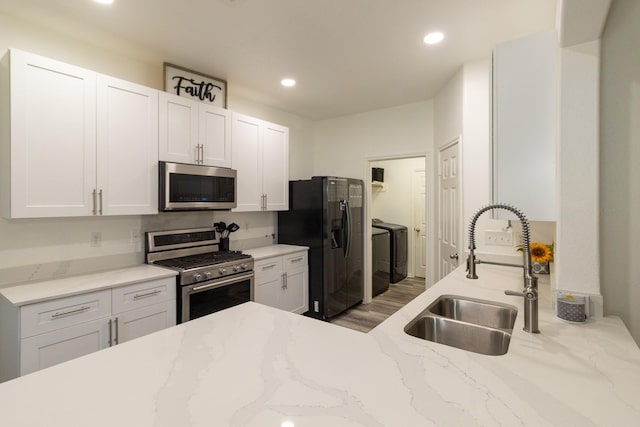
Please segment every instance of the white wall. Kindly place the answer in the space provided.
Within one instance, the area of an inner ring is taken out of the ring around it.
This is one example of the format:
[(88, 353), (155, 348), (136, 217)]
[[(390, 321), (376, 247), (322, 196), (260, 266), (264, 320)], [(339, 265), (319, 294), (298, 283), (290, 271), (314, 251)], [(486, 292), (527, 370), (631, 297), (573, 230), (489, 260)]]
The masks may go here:
[(342, 176), (363, 179), (367, 177), (367, 159), (374, 158), (395, 157), (399, 155), (423, 154), (431, 150), (433, 143), (433, 102), (429, 100), (420, 102), (353, 115), (319, 121), (315, 123), (314, 165), (312, 175), (327, 175)]
[(600, 41), (594, 41), (560, 49), (560, 89), (557, 188), (557, 198), (556, 202), (558, 221), (555, 259), (556, 275), (556, 288), (590, 294), (593, 307), (591, 313), (602, 315), (602, 301), (600, 287), (599, 256), (599, 203), (597, 190), (599, 178), (598, 152), (599, 148), (599, 89)]
[[(437, 94), (435, 100), (435, 136), (436, 150), (460, 136), (461, 176), (461, 211), (463, 216), (460, 231), (463, 251), (467, 251), (469, 243), (466, 226), (477, 209), (491, 202), (491, 160), (490, 123), (490, 98), (491, 66), (490, 61), (485, 60), (465, 64), (456, 74)], [(504, 222), (493, 223), (489, 214), (485, 214), (477, 223), (477, 236), (482, 236), (485, 230), (504, 226)], [(479, 252), (500, 252), (500, 248), (485, 246), (483, 238), (476, 238), (476, 245)], [(434, 176), (434, 181), (436, 190), (438, 177)], [(464, 262), (464, 256), (460, 254), (459, 262)], [(437, 151), (434, 157), (437, 163)]]
[(600, 109), (601, 126), (600, 137), (600, 244), (601, 277), (605, 306), (605, 314), (621, 316), (636, 341), (640, 343), (640, 265), (637, 256), (640, 245), (640, 62), (638, 54), (640, 47), (640, 1), (613, 1), (602, 39)]
[[(144, 253), (143, 232), (156, 229), (185, 228), (210, 225), (215, 221), (237, 222), (243, 228), (232, 236), (232, 245), (239, 248), (271, 243), (276, 224), (276, 213), (242, 213), (217, 212), (213, 213), (167, 214), (144, 216), (10, 220), (0, 218), (0, 287), (11, 282), (42, 279), (130, 265), (142, 262)], [(96, 33), (90, 38), (80, 40), (0, 13), (0, 56), (4, 55), (9, 47), (21, 49), (162, 90), (163, 59), (160, 55), (115, 37), (104, 37)], [(292, 178), (307, 176), (312, 167), (312, 157), (306, 154), (313, 138), (312, 122), (292, 114), (286, 113), (235, 95), (233, 81), (229, 81), (228, 108), (290, 127), (290, 169)], [(102, 239), (100, 246), (91, 246), (91, 233), (101, 233)]]

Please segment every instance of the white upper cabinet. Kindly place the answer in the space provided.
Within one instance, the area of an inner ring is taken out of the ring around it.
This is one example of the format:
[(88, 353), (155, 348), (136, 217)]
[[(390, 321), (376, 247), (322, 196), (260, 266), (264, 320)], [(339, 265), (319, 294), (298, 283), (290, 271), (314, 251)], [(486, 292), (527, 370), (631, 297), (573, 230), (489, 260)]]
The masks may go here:
[(160, 105), (159, 120), (160, 124), (159, 143), (159, 158), (164, 161), (224, 167), (231, 167), (231, 112), (213, 105), (202, 103), (186, 98), (160, 91)]
[(236, 211), (288, 210), (288, 167), (289, 157), (288, 153), (289, 135), (288, 128), (234, 112), (232, 118), (232, 167), (237, 170), (237, 194), (238, 199)]
[(196, 150), (198, 150), (198, 103), (192, 100), (174, 95), (164, 92), (160, 92), (159, 97), (159, 160), (183, 163), (195, 163), (197, 156)]
[(96, 183), (96, 74), (84, 69), (12, 49), (3, 60), (2, 130), (3, 216), (12, 218), (33, 217), (90, 215), (93, 208), (92, 194)]
[(199, 108), (199, 139), (201, 146), (201, 155), (202, 163), (210, 166), (231, 167), (232, 158), (231, 141), (231, 111), (212, 105), (204, 103), (200, 103)]
[(555, 221), (556, 152), (558, 97), (558, 49), (556, 32), (553, 30), (500, 44), (495, 49), (493, 59), (493, 114), (494, 154), (493, 159), (494, 201), (511, 204), (522, 210), (530, 220)]
[(288, 210), (288, 205), (289, 157), (288, 158), (289, 140), (289, 129), (283, 126), (277, 125), (272, 123), (264, 122), (263, 129), (263, 144), (262, 149), (263, 171), (263, 190), (265, 194), (265, 210)]
[(158, 153), (158, 91), (147, 87), (106, 76), (98, 75), (97, 152), (97, 188), (102, 194), (99, 206), (103, 215), (157, 214), (158, 202), (158, 175), (157, 171)]
[(3, 60), (3, 65), (11, 64), (3, 68), (2, 89), (8, 96), (2, 96), (2, 150), (3, 216), (13, 218), (135, 214), (157, 213), (157, 129), (158, 99), (156, 90), (98, 74), (94, 72), (39, 56), (12, 49)]

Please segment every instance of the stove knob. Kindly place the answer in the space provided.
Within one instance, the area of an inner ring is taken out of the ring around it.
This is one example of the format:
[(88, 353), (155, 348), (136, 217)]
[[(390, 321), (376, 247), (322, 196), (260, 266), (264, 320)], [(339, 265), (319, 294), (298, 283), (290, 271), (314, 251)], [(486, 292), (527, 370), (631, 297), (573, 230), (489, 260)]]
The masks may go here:
[(219, 275), (223, 275), (226, 274), (227, 271), (225, 270), (227, 269), (221, 268), (218, 271)]
[(204, 274), (205, 278), (207, 279), (211, 279), (212, 277), (212, 273), (210, 271), (206, 271)]
[(240, 271), (241, 267), (237, 265), (233, 267), (233, 270), (236, 272)]
[(246, 264), (242, 264), (241, 266), (242, 270), (246, 270), (248, 267), (248, 265)]
[(198, 273), (196, 273), (193, 277), (195, 282), (201, 281), (202, 279), (202, 275)]

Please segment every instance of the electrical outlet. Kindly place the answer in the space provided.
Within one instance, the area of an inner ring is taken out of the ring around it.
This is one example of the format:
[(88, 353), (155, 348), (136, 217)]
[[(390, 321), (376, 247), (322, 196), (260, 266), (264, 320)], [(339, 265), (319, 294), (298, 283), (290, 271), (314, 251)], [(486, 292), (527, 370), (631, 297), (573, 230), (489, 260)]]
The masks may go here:
[(100, 232), (92, 232), (91, 234), (90, 241), (91, 247), (100, 247), (102, 243), (102, 233)]
[(493, 230), (489, 230), (485, 232), (485, 245), (502, 246), (514, 246), (515, 238), (514, 234), (515, 234), (512, 230), (500, 231)]
[(139, 243), (140, 239), (140, 233), (135, 229), (130, 229), (130, 244), (134, 244), (135, 245)]

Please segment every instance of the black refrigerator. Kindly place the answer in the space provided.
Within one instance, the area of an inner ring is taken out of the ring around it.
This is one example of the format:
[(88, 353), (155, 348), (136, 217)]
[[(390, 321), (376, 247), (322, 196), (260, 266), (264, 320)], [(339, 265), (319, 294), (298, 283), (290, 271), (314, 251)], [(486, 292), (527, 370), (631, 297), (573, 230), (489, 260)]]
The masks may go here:
[(309, 246), (309, 310), (306, 315), (320, 319), (328, 319), (361, 302), (363, 298), (364, 281), (363, 266), (364, 262), (363, 181), (357, 179), (333, 177), (314, 177), (309, 180), (289, 181), (289, 210), (278, 212), (278, 243)]

